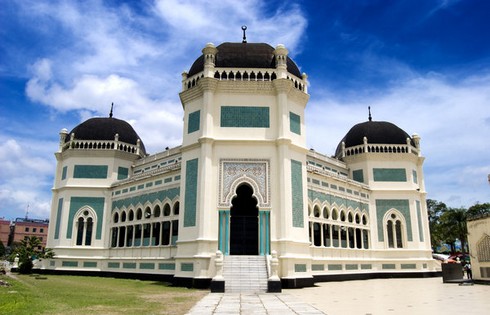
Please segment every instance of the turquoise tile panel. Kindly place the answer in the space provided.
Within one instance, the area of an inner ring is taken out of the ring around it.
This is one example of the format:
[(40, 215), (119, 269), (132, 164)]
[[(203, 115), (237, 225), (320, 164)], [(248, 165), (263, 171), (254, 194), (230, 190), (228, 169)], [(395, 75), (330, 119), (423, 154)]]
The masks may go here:
[(76, 178), (97, 179), (105, 179), (107, 178), (108, 170), (108, 166), (106, 165), (75, 165), (74, 168), (74, 173), (73, 177)]
[(354, 170), (353, 173), (353, 180), (359, 182), (364, 183), (364, 181), (363, 170), (361, 169), (357, 170)]
[(221, 106), (221, 120), (220, 127), (233, 127), (262, 128), (269, 128), (270, 124), (269, 120), (269, 107), (243, 106)]
[(293, 227), (304, 227), (304, 217), (303, 192), (302, 169), (302, 163), (299, 161), (291, 160), (291, 177), (292, 199), (292, 221)]
[(337, 271), (342, 270), (342, 265), (340, 264), (328, 264), (328, 270)]
[(412, 170), (412, 173), (413, 181), (416, 185), (418, 183), (418, 179), (417, 172), (416, 170)]
[(67, 166), (64, 166), (62, 170), (62, 175), (61, 180), (65, 180), (67, 176)]
[(401, 264), (401, 269), (416, 269), (416, 264)]
[(358, 270), (359, 268), (358, 264), (346, 264), (345, 267), (346, 270)]
[(94, 262), (87, 261), (83, 262), (83, 267), (86, 268), (96, 268), (97, 266), (97, 262)]
[(396, 265), (394, 264), (382, 264), (382, 269), (396, 269)]
[(60, 226), (61, 222), (62, 210), (63, 202), (63, 198), (60, 198), (58, 202), (58, 205), (56, 219), (55, 228), (54, 239), (59, 239)]
[(373, 168), (373, 177), (374, 181), (381, 182), (406, 182), (407, 180), (406, 170), (402, 168)]
[(307, 271), (307, 267), (306, 264), (296, 264), (294, 265), (295, 267), (295, 272), (305, 272)]
[(420, 201), (416, 201), (417, 216), (419, 235), (419, 239), (422, 243), (424, 241), (424, 237), (422, 219), (421, 206)]
[(290, 125), (290, 131), (299, 135), (301, 135), (301, 121), (300, 116), (292, 112), (289, 113)]
[(97, 224), (95, 238), (101, 240), (102, 226), (104, 210), (105, 198), (101, 197), (71, 197), (70, 202), (69, 216), (67, 224), (67, 229), (66, 238), (71, 240), (73, 225), (74, 217), (77, 211), (83, 207), (87, 206), (91, 208), (95, 211), (97, 218), (94, 218)]
[(383, 228), (384, 230), (383, 218), (386, 212), (391, 209), (395, 209), (399, 211), (403, 215), (406, 222), (407, 236), (408, 241), (413, 241), (412, 230), (412, 226), (410, 214), (409, 204), (409, 200), (385, 199), (377, 199), (376, 202), (377, 226), (378, 228), (378, 241), (382, 242), (384, 239)]
[(189, 114), (188, 121), (188, 134), (199, 130), (200, 128), (200, 110), (199, 110)]
[(143, 205), (147, 202), (152, 204), (157, 200), (161, 202), (167, 198), (171, 200), (179, 196), (180, 192), (180, 187), (175, 187), (177, 188), (173, 188), (150, 193), (140, 194), (136, 196), (126, 198), (112, 201), (112, 210), (116, 209), (116, 208), (120, 209), (123, 207), (129, 208), (131, 207), (135, 208), (139, 204)]
[(122, 268), (127, 269), (136, 269), (136, 263), (128, 262), (124, 262)]
[(175, 263), (159, 263), (158, 268), (161, 270), (175, 270)]
[(358, 208), (362, 210), (363, 209), (369, 210), (369, 205), (365, 203), (359, 201), (333, 195), (309, 189), (308, 192), (308, 198), (310, 202), (312, 202), (317, 199), (320, 203), (327, 202), (331, 205), (335, 202), (338, 207), (344, 206), (346, 208), (351, 207), (354, 209)]
[(155, 269), (155, 263), (140, 263), (140, 269)]
[(112, 269), (120, 268), (120, 263), (118, 262), (109, 262), (108, 264), (108, 268), (114, 268)]
[(196, 226), (196, 218), (197, 196), (198, 164), (198, 159), (194, 159), (186, 162), (185, 193), (184, 218), (184, 227)]
[(372, 265), (370, 264), (361, 264), (361, 270), (368, 270), (372, 269)]
[(78, 267), (78, 262), (76, 261), (62, 261), (62, 267)]
[(194, 271), (193, 263), (181, 263), (181, 271), (186, 272), (190, 272)]
[(118, 174), (117, 179), (120, 180), (128, 178), (129, 170), (128, 168), (122, 167), (118, 167)]
[(324, 271), (325, 267), (323, 264), (312, 264), (311, 269), (312, 267), (312, 271)]

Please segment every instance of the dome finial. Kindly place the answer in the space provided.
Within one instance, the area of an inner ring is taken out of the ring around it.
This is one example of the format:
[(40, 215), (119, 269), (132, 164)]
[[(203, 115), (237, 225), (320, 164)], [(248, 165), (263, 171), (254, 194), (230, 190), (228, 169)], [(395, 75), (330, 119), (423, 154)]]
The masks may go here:
[(370, 106), (368, 106), (368, 110), (369, 114), (368, 119), (370, 121), (372, 121), (371, 110), (370, 111)]
[(111, 109), (109, 114), (109, 118), (112, 118), (113, 116), (113, 102), (111, 105)]
[(243, 32), (243, 38), (242, 43), (247, 43), (246, 34), (247, 26), (245, 25), (244, 24), (241, 28)]

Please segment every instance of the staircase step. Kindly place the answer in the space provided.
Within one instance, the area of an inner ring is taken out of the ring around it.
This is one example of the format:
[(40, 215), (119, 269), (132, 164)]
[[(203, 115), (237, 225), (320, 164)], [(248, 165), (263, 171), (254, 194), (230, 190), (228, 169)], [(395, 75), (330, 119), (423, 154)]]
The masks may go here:
[(224, 261), (223, 272), (223, 276), (225, 280), (225, 292), (231, 292), (235, 293), (246, 292), (267, 292), (267, 275), (266, 260), (265, 256), (226, 256)]

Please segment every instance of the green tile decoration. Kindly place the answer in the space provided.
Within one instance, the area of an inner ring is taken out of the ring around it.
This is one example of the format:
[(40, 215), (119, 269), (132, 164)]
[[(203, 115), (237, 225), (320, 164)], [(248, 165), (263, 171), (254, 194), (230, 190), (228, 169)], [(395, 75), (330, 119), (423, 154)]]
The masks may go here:
[(155, 269), (155, 263), (140, 263), (140, 267), (138, 268), (143, 269)]
[(340, 264), (328, 264), (328, 270), (337, 271), (342, 270), (342, 265)]
[(51, 266), (49, 267), (55, 267), (56, 263), (54, 260), (51, 260), (49, 265)]
[(62, 210), (63, 202), (63, 198), (60, 198), (58, 201), (58, 205), (56, 219), (55, 228), (54, 239), (59, 239), (60, 226), (61, 222)]
[(161, 270), (175, 270), (175, 263), (159, 263), (158, 268)]
[(194, 264), (192, 263), (181, 263), (181, 271), (186, 272), (193, 272), (194, 270)]
[(186, 162), (186, 172), (185, 183), (186, 191), (185, 189), (184, 223), (184, 227), (195, 226), (196, 222), (197, 193), (198, 167), (198, 159), (194, 159)]
[(369, 205), (365, 203), (361, 202), (357, 200), (348, 199), (343, 197), (336, 196), (329, 194), (309, 189), (308, 192), (308, 199), (311, 201), (318, 199), (318, 201), (322, 203), (326, 201), (331, 205), (335, 202), (340, 208), (343, 204), (345, 208), (351, 207), (354, 209), (359, 208), (360, 210), (364, 209), (369, 210)]
[(413, 183), (417, 184), (418, 183), (418, 179), (417, 172), (416, 170), (412, 170)]
[(115, 268), (120, 268), (120, 263), (118, 262), (109, 262), (108, 264), (108, 268), (117, 269)]
[(200, 128), (200, 110), (199, 110), (189, 114), (188, 121), (188, 129), (187, 133), (189, 134), (193, 132), (198, 131)]
[(353, 173), (353, 180), (359, 182), (364, 183), (364, 181), (363, 170), (361, 169), (357, 170), (354, 170)]
[(402, 168), (373, 168), (373, 177), (374, 181), (381, 182), (406, 182), (407, 180), (406, 170)]
[(396, 269), (396, 265), (394, 264), (382, 264), (382, 269)]
[(131, 208), (131, 207), (135, 208), (139, 204), (143, 205), (148, 202), (152, 204), (157, 200), (161, 202), (167, 198), (173, 200), (180, 195), (180, 187), (168, 189), (149, 193), (141, 194), (131, 197), (112, 201), (112, 210), (117, 209), (115, 208), (121, 209), (122, 207)]
[(291, 160), (291, 177), (292, 199), (292, 219), (293, 227), (304, 227), (304, 219), (303, 215), (304, 211), (303, 198), (303, 193), (302, 170), (302, 163), (299, 161)]
[(107, 178), (108, 170), (108, 166), (106, 165), (75, 165), (74, 168), (74, 173), (73, 177), (83, 179), (83, 178), (88, 179), (105, 179)]
[(384, 240), (384, 236), (383, 231), (384, 227), (383, 220), (385, 213), (391, 209), (395, 209), (399, 211), (404, 217), (406, 223), (407, 237), (408, 241), (413, 241), (412, 232), (412, 227), (410, 213), (409, 204), (409, 200), (385, 199), (377, 199), (376, 202), (377, 226), (378, 230), (378, 241), (383, 242)]
[(422, 219), (421, 206), (420, 201), (417, 200), (416, 202), (417, 216), (418, 225), (419, 233), (419, 239), (422, 243), (424, 240), (424, 235), (423, 230)]
[(324, 271), (325, 268), (324, 264), (312, 264), (311, 269), (312, 267), (312, 271)]
[(416, 264), (401, 264), (401, 269), (416, 269)]
[(78, 267), (78, 262), (76, 261), (62, 261), (62, 267)]
[(358, 264), (346, 264), (345, 267), (346, 270), (358, 270), (359, 268)]
[(122, 268), (127, 269), (136, 269), (136, 263), (124, 262)]
[(269, 107), (245, 106), (221, 106), (221, 120), (220, 127), (257, 128), (269, 128), (270, 124), (269, 119)]
[(67, 166), (64, 166), (62, 170), (62, 175), (61, 180), (65, 180), (67, 176)]
[(97, 266), (97, 262), (94, 262), (87, 261), (83, 262), (83, 267), (86, 268), (96, 268)]
[(296, 264), (294, 265), (295, 269), (295, 272), (305, 272), (307, 271), (307, 267), (306, 264)]
[(301, 121), (300, 116), (292, 112), (289, 113), (290, 125), (290, 131), (299, 135), (301, 135)]
[(128, 168), (122, 167), (118, 167), (118, 174), (117, 179), (120, 180), (128, 178), (129, 170)]
[(83, 207), (87, 206), (91, 208), (95, 211), (97, 217), (93, 219), (96, 221), (96, 229), (95, 238), (99, 240), (101, 239), (102, 229), (102, 225), (104, 210), (105, 198), (101, 197), (71, 197), (70, 202), (69, 216), (67, 223), (67, 231), (66, 238), (71, 240), (74, 217), (77, 211)]
[(372, 269), (372, 265), (370, 264), (361, 264), (361, 270), (368, 270)]

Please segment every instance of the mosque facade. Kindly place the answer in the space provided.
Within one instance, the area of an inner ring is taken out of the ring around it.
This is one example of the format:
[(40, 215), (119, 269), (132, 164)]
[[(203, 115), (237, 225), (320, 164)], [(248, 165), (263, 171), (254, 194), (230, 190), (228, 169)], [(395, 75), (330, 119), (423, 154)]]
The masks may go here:
[(370, 120), (354, 125), (340, 142), (334, 155), (328, 156), (306, 148), (305, 110), (309, 99), (307, 76), (301, 73), (283, 45), (273, 47), (264, 43), (243, 43), (207, 44), (188, 72), (183, 73), (180, 97), (184, 112), (182, 145), (152, 154), (147, 154), (143, 141), (127, 122), (113, 117), (89, 119), (69, 131), (63, 128), (60, 134), (47, 247), (54, 249), (55, 259), (43, 261), (45, 271), (156, 277), (190, 286), (203, 287), (226, 282), (221, 270), (231, 256), (263, 257), (268, 279), (285, 287), (304, 287), (320, 281), (402, 276), (407, 277), (431, 276), (438, 271), (431, 254), (420, 137), (415, 134), (411, 136), (392, 123)]

